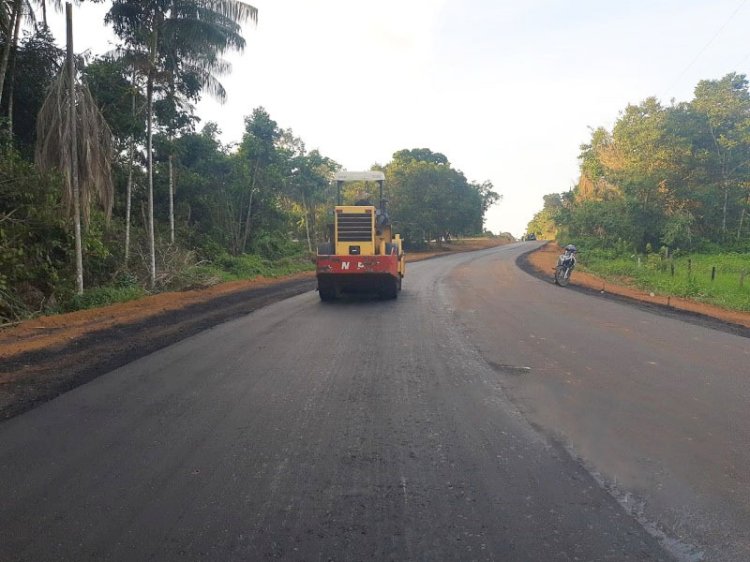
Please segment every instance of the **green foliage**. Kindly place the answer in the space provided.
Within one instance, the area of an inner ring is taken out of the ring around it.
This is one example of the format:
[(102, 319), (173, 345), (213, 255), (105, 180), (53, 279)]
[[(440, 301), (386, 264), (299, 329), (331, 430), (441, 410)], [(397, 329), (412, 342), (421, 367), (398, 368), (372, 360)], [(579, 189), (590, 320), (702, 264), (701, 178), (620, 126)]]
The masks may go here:
[(593, 247), (612, 248), (620, 239), (642, 252), (649, 243), (652, 247), (666, 246), (697, 250), (713, 246), (716, 250), (741, 249), (750, 244), (750, 151), (750, 94), (745, 76), (731, 73), (719, 80), (704, 80), (697, 85), (693, 101), (664, 107), (654, 97), (626, 107), (611, 132), (601, 128), (592, 131), (590, 143), (581, 146), (581, 177), (578, 185), (564, 198), (562, 208), (555, 213), (542, 213), (534, 219), (533, 228), (540, 229), (551, 216), (557, 229), (571, 239)]
[(226, 254), (217, 258), (208, 270), (219, 276), (225, 281), (245, 279), (250, 279), (261, 276), (271, 278), (314, 269), (314, 265), (307, 255), (299, 253), (274, 260), (265, 259), (257, 255), (249, 255), (233, 256)]
[(29, 313), (41, 310), (72, 277), (73, 242), (69, 230), (69, 223), (62, 218), (59, 201), (59, 178), (39, 174), (30, 163), (22, 159), (15, 151), (8, 150), (0, 154), (0, 264), (0, 287), (7, 295), (0, 304), (0, 318), (14, 319)]
[(485, 213), (500, 197), (494, 190), (492, 183), (488, 181), (479, 184), (468, 181), (461, 171), (453, 169), (445, 156), (425, 148), (399, 151), (393, 155), (393, 160), (383, 168), (386, 175), (387, 197), (390, 201), (391, 214), (396, 222), (396, 228), (406, 240), (409, 248), (416, 249), (424, 242), (446, 236), (482, 234)]
[(294, 241), (284, 236), (275, 236), (270, 233), (266, 233), (255, 238), (253, 242), (253, 253), (265, 259), (272, 260), (293, 255), (298, 255), (302, 253), (303, 249), (299, 242)]
[(0, 111), (3, 116), (8, 115), (8, 103), (11, 86), (13, 95), (13, 138), (16, 149), (29, 159), (33, 154), (36, 132), (37, 115), (43, 103), (48, 88), (55, 76), (64, 54), (55, 44), (54, 39), (48, 29), (40, 27), (21, 41), (15, 54), (14, 73), (7, 77), (6, 90)]
[(242, 279), (265, 275), (269, 270), (269, 261), (257, 255), (246, 255), (236, 256), (226, 255), (219, 258), (215, 261), (216, 265), (231, 278)]
[(558, 229), (555, 221), (563, 206), (562, 197), (560, 194), (549, 194), (544, 196), (544, 205), (542, 210), (535, 214), (531, 221), (527, 225), (527, 233), (532, 233), (541, 239), (555, 239)]
[(77, 310), (96, 308), (112, 304), (134, 300), (141, 298), (147, 294), (141, 286), (127, 286), (123, 287), (113, 286), (102, 286), (84, 290), (82, 295), (75, 294), (62, 310), (66, 312)]
[[(695, 254), (667, 257), (666, 249), (662, 249), (659, 253), (625, 255), (615, 250), (590, 250), (584, 247), (579, 254), (579, 263), (584, 270), (590, 271), (607, 279), (623, 281), (646, 291), (665, 296), (687, 297), (733, 310), (750, 311), (750, 253)], [(714, 267), (716, 272), (712, 281), (712, 271)]]
[(133, 72), (129, 67), (126, 59), (117, 59), (109, 57), (103, 57), (94, 60), (86, 66), (83, 72), (84, 81), (88, 84), (89, 88), (120, 146), (124, 147), (131, 137), (143, 139), (146, 131), (145, 115), (143, 111), (137, 112), (134, 116), (132, 109), (134, 96), (136, 108), (142, 107), (145, 103), (144, 95), (130, 82)]

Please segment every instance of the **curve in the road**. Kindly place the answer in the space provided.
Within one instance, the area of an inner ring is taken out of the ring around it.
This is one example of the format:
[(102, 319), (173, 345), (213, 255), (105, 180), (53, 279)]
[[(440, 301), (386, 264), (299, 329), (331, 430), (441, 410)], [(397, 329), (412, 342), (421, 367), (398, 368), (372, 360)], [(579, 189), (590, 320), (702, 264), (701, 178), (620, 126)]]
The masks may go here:
[[(685, 316), (666, 313), (559, 287), (519, 271), (508, 255), (488, 252), (453, 270), (448, 281), (456, 307), (456, 317), (488, 363), (497, 366), (500, 383), (528, 420), (574, 452), (629, 509), (656, 532), (665, 532), (664, 541), (684, 560), (750, 560), (750, 436), (750, 379), (747, 375), (750, 346), (747, 339)], [(524, 365), (526, 372), (508, 372), (503, 365)], [(520, 246), (511, 253), (522, 255)]]

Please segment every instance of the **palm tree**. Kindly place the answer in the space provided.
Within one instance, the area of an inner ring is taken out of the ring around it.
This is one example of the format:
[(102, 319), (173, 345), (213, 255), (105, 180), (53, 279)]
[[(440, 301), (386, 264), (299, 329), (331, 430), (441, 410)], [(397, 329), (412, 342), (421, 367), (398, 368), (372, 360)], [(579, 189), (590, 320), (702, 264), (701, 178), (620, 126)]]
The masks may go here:
[(3, 44), (2, 53), (0, 53), (0, 96), (2, 96), (10, 59), (11, 52), (14, 51), (17, 45), (21, 21), (25, 13), (28, 17), (33, 18), (33, 11), (31, 10), (27, 0), (0, 0), (0, 34)]
[[(0, 98), (4, 92), (5, 83), (8, 78), (10, 64), (10, 84), (13, 85), (14, 66), (11, 62), (11, 54), (17, 50), (21, 26), (21, 22), (24, 18), (38, 31), (37, 21), (32, 0), (0, 0), (0, 35), (3, 45), (0, 54)], [(47, 0), (33, 0), (33, 3), (39, 5), (42, 10), (42, 21), (44, 28), (47, 28)], [(12, 87), (8, 93), (9, 97), (8, 103), (9, 111), (9, 130), (12, 136), (12, 122), (13, 92)], [(49, 0), (56, 10), (61, 11), (63, 2), (59, 0)], [(82, 0), (72, 0), (77, 6)]]
[(63, 204), (66, 214), (73, 217), (75, 232), (77, 293), (83, 293), (83, 276), (81, 222), (86, 226), (89, 222), (91, 202), (96, 198), (110, 218), (114, 197), (114, 191), (111, 172), (113, 145), (111, 132), (86, 85), (76, 81), (72, 39), (72, 10), (69, 2), (66, 6), (68, 24), (67, 53), (67, 62), (53, 83), (37, 118), (37, 140), (35, 160), (41, 171), (62, 171), (65, 178), (63, 197)]
[[(36, 0), (36, 3), (39, 4), (42, 10), (42, 21), (44, 26), (47, 27), (48, 22), (47, 17), (47, 8), (48, 2), (45, 0)], [(62, 11), (63, 4), (62, 0), (52, 0), (48, 3), (53, 6), (56, 11)], [(79, 5), (79, 0), (76, 0), (75, 3)]]
[(153, 137), (154, 95), (162, 82), (178, 84), (191, 72), (193, 79), (198, 79), (199, 89), (214, 92), (224, 91), (216, 82), (214, 72), (228, 67), (219, 60), (219, 55), (231, 49), (242, 51), (246, 42), (241, 34), (241, 24), (248, 20), (257, 21), (258, 9), (238, 0), (115, 0), (106, 20), (113, 24), (115, 32), (130, 46), (140, 45), (146, 47), (149, 53), (146, 83), (147, 113), (147, 142), (150, 267), (150, 282), (153, 288), (156, 283), (153, 190)]

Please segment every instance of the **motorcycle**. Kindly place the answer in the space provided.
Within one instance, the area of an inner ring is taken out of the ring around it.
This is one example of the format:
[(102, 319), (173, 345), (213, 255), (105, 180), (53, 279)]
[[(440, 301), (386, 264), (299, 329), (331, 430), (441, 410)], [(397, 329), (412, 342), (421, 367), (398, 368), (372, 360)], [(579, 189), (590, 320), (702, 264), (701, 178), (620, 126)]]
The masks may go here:
[(564, 253), (559, 256), (557, 264), (555, 268), (554, 281), (558, 286), (567, 286), (569, 283), (571, 274), (577, 263), (576, 258), (577, 249), (573, 245), (569, 245), (564, 248)]

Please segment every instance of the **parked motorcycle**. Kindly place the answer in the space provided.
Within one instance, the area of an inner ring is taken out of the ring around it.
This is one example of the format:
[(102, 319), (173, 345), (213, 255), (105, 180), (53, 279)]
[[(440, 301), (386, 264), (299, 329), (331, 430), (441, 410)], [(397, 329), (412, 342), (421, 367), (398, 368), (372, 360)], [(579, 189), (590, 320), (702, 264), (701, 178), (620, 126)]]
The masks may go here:
[(556, 284), (563, 287), (568, 285), (573, 270), (576, 264), (576, 259), (577, 249), (574, 245), (570, 244), (564, 248), (564, 253), (559, 256), (557, 264), (555, 268), (554, 280)]

